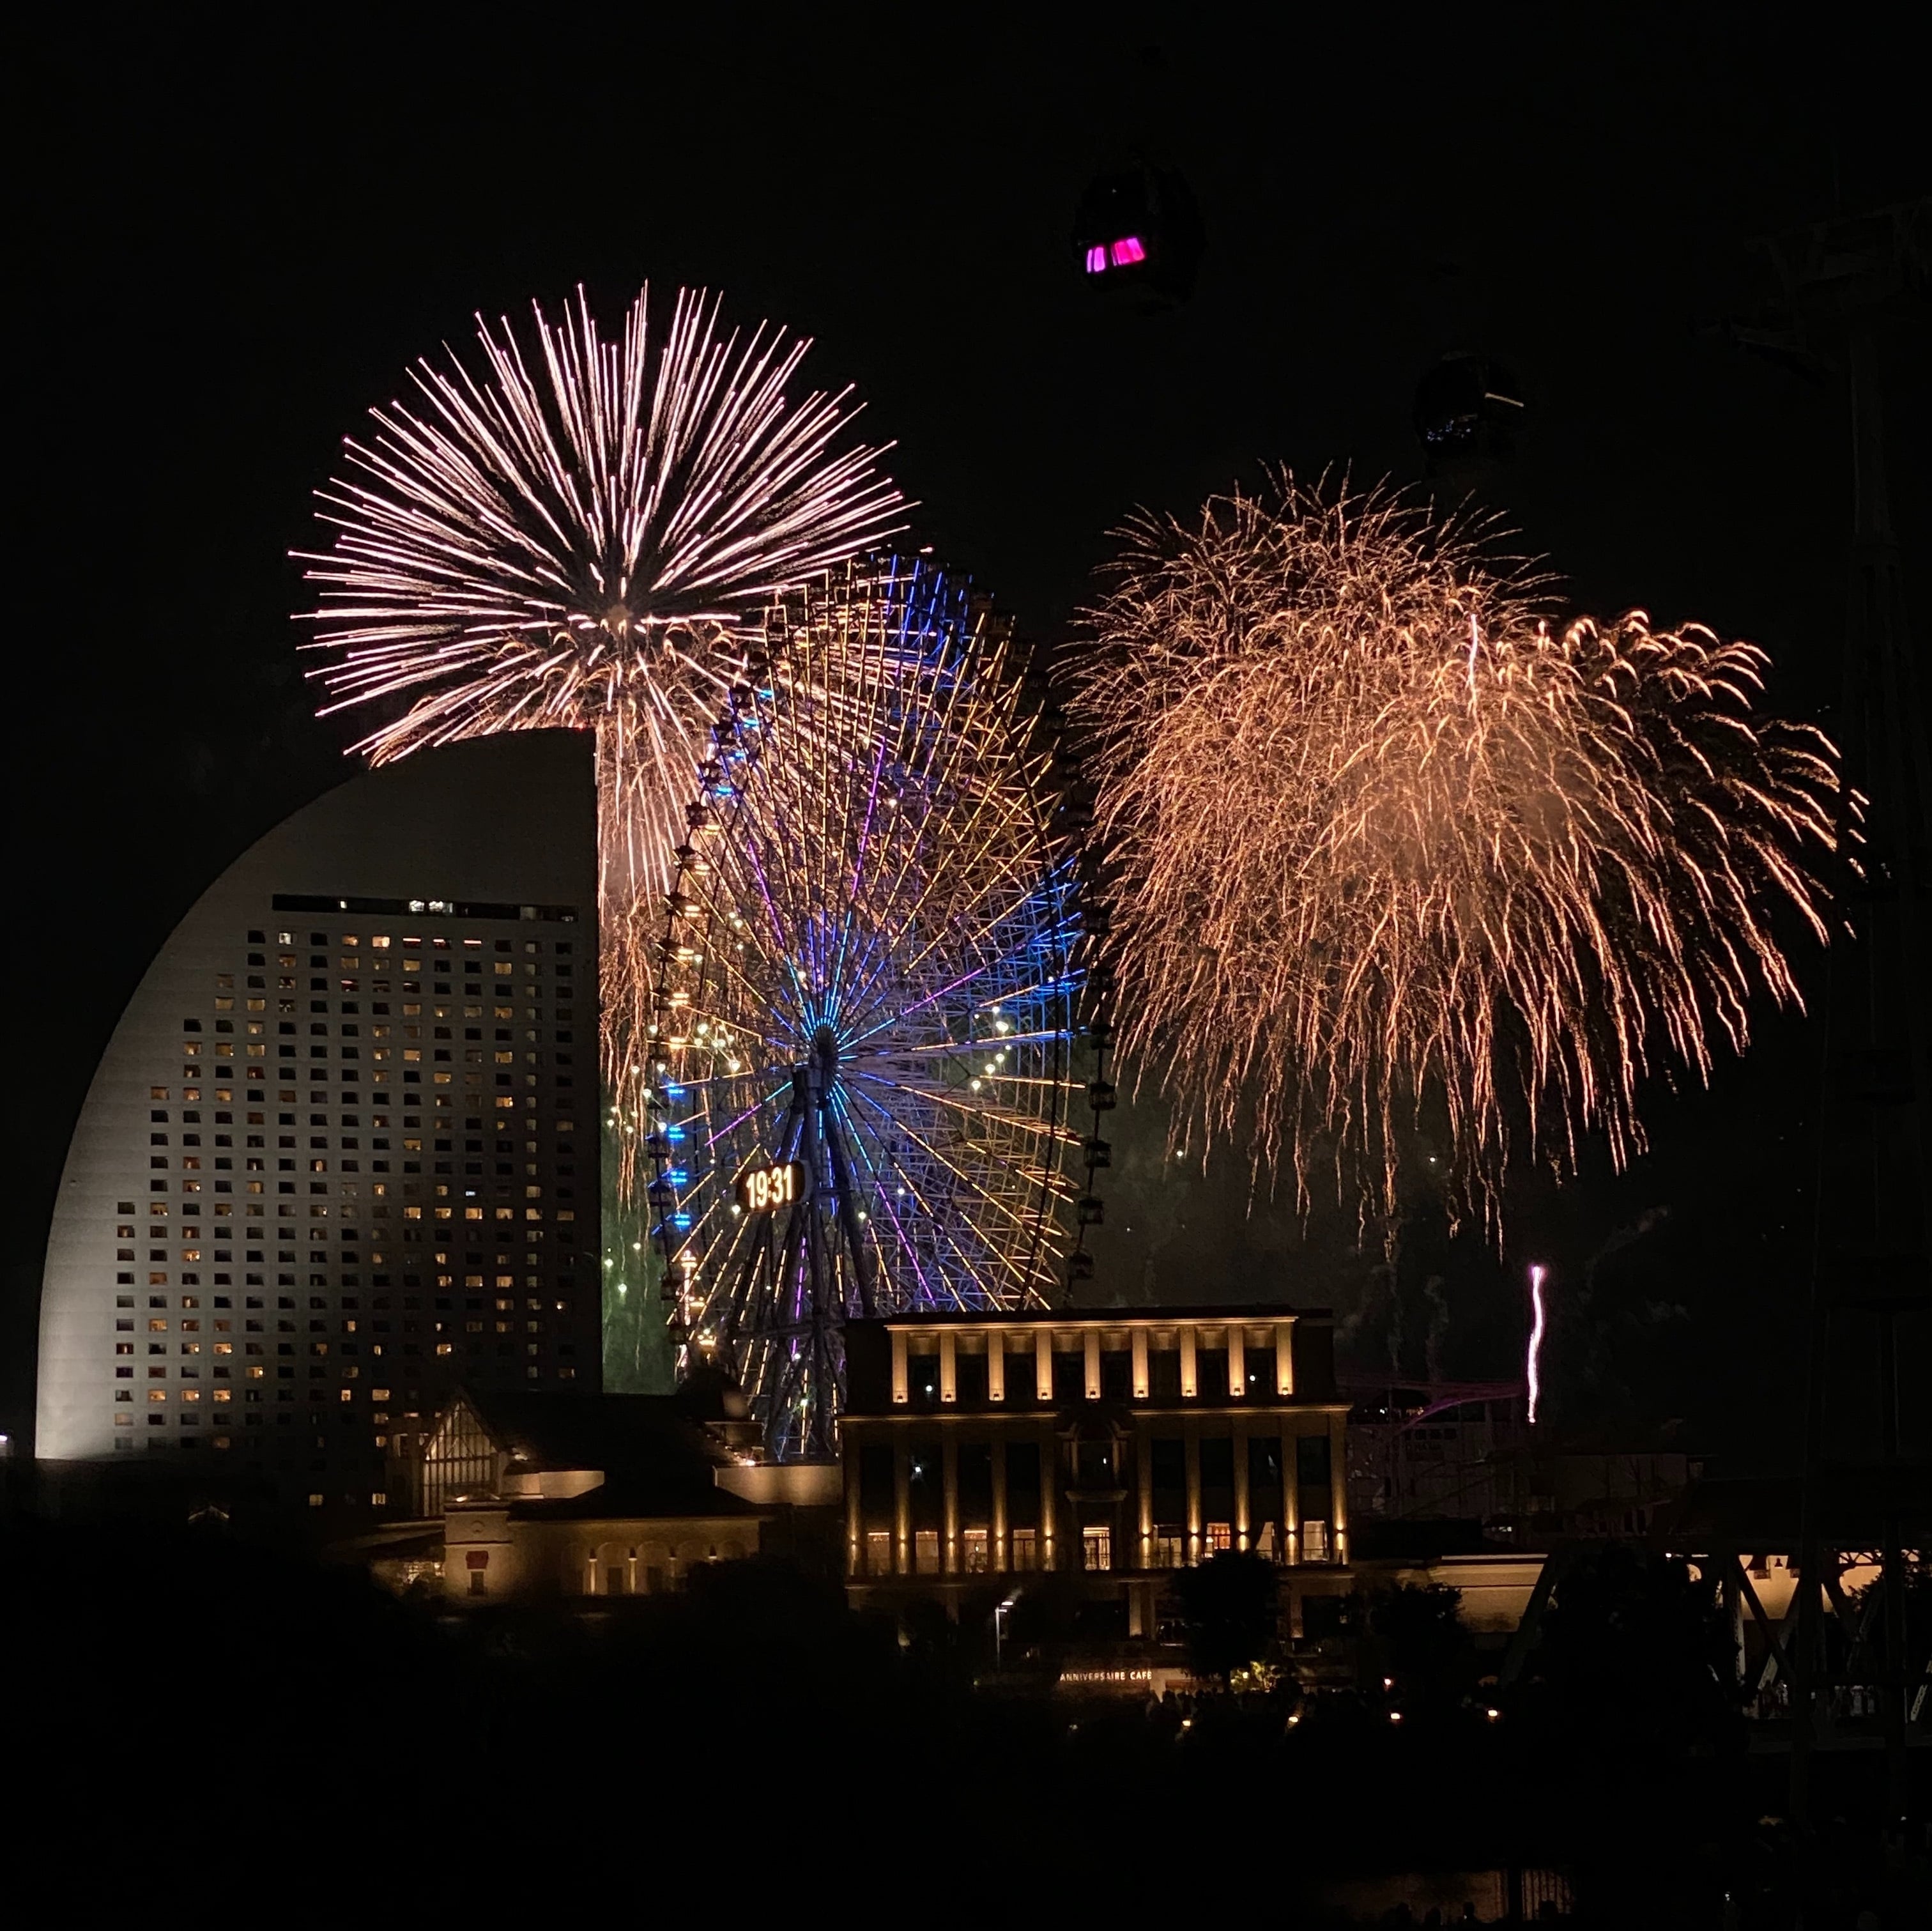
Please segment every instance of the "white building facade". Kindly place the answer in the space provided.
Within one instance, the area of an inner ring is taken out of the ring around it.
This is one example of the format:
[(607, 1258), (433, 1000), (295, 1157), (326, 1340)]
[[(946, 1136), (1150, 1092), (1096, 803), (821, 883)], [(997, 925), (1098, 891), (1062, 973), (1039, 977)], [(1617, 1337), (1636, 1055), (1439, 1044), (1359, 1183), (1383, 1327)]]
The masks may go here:
[(595, 1390), (600, 1375), (596, 809), (590, 737), (543, 731), (448, 746), (357, 777), (290, 818), (232, 864), (193, 907), (141, 981), (98, 1067), (70, 1144), (50, 1237), (41, 1308), (37, 1453), (55, 1461), (189, 1454), (259, 1469), (282, 1500), (381, 1509), (391, 1433), (434, 1411), (457, 1386)]

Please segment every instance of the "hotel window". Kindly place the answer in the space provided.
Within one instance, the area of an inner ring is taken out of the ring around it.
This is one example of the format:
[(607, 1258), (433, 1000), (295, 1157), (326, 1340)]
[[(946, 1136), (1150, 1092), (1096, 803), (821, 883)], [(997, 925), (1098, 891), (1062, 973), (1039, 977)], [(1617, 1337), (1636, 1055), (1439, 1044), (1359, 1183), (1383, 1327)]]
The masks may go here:
[(916, 1531), (914, 1539), (916, 1572), (921, 1574), (938, 1573), (940, 1566), (939, 1536), (938, 1530)]
[(1205, 1552), (1210, 1555), (1229, 1551), (1233, 1547), (1232, 1525), (1224, 1521), (1207, 1524), (1204, 1540)]
[(1037, 1535), (1033, 1528), (1013, 1530), (1010, 1536), (1010, 1569), (1016, 1572), (1031, 1572), (1036, 1567)]
[(963, 1565), (965, 1572), (970, 1574), (984, 1574), (988, 1568), (988, 1533), (983, 1530), (967, 1530), (963, 1535)]
[(1150, 1545), (1150, 1565), (1156, 1569), (1178, 1569), (1186, 1565), (1185, 1538), (1180, 1527), (1169, 1525), (1156, 1528)]
[(868, 1531), (866, 1536), (866, 1572), (871, 1575), (888, 1575), (892, 1572), (892, 1539), (889, 1530)]
[(1082, 1541), (1083, 1569), (1090, 1573), (1111, 1570), (1111, 1528), (1106, 1524), (1090, 1524), (1083, 1527)]
[[(1298, 1491), (1298, 1513), (1310, 1529), (1317, 1523), (1325, 1523), (1330, 1513), (1331, 1486), (1331, 1461), (1329, 1437), (1324, 1434), (1300, 1436), (1296, 1441), (1296, 1477)], [(1310, 1554), (1310, 1542), (1304, 1535), (1302, 1553), (1304, 1561), (1326, 1559)]]

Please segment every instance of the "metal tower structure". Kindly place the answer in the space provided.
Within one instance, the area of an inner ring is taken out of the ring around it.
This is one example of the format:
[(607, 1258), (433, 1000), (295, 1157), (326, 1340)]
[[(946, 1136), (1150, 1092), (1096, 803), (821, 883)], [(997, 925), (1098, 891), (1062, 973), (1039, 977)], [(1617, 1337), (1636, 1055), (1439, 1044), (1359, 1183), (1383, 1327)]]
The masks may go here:
[[(1848, 780), (1840, 825), (1847, 851), (1862, 830), (1863, 847), (1840, 901), (1845, 931), (1831, 950), (1822, 1026), (1824, 1086), (1812, 1284), (1796, 1641), (1792, 1650), (1791, 1810), (1805, 1820), (1815, 1752), (1870, 1743), (1868, 1709), (1875, 1700), (1892, 1820), (1904, 1816), (1907, 1743), (1931, 1740), (1922, 1659), (1912, 1651), (1906, 1611), (1908, 1560), (1932, 1554), (1932, 1443), (1909, 1440), (1900, 1391), (1932, 1372), (1932, 781), (1922, 683), (1905, 615), (1899, 553), (1886, 482), (1879, 353), (1884, 318), (1931, 287), (1932, 203), (1922, 203), (1821, 223), (1766, 245), (1783, 287), (1792, 333), (1747, 344), (1810, 359), (1835, 376), (1850, 422), (1853, 543), (1838, 733)], [(1846, 1587), (1853, 1568), (1876, 1578), (1861, 1591)]]

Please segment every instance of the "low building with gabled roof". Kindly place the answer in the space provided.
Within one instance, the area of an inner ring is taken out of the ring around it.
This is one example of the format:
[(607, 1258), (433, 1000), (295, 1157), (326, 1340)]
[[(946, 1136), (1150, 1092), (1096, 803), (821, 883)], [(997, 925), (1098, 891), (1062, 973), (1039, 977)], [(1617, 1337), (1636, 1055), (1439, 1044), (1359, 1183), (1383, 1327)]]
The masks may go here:
[(680, 1588), (694, 1565), (767, 1553), (773, 1524), (784, 1524), (778, 1540), (789, 1550), (796, 1539), (792, 1518), (818, 1503), (835, 1520), (838, 1475), (835, 1467), (814, 1487), (808, 1471), (767, 1464), (737, 1391), (699, 1377), (671, 1396), (612, 1395), (586, 1398), (544, 1393), (463, 1390), (440, 1413), (410, 1467), (397, 1470), (398, 1488), (414, 1497), (417, 1518), (442, 1527), (443, 1592), (466, 1602), (619, 1598), (660, 1594)]

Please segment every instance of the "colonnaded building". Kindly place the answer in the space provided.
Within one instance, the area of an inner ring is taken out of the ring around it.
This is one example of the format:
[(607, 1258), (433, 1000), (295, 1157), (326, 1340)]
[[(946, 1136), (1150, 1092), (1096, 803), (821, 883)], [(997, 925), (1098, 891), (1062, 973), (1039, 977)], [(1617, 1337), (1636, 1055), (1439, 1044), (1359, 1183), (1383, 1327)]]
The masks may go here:
[(1286, 1593), (1298, 1633), (1306, 1596), (1338, 1598), (1349, 1560), (1344, 1444), (1348, 1404), (1336, 1390), (1330, 1311), (1249, 1306), (1159, 1310), (927, 1314), (854, 1322), (847, 1327), (848, 1398), (841, 1430), (849, 1593), (856, 1604), (884, 1606), (930, 1596), (956, 1614), (987, 1581), (1049, 1571), (1082, 1578), (1089, 1625), (1125, 1638), (1151, 1638), (1160, 1626), (1160, 1604), (1170, 1573), (1230, 1550), (1252, 1551), (1294, 1572)]
[(248, 850), (196, 902), (144, 975), (97, 1071), (70, 1144), (50, 1236), (41, 1313), (37, 1452), (55, 1462), (195, 1454), (259, 1467), (282, 1501), (382, 1509), (393, 1431), (469, 1388), (595, 1392), (600, 1380), (596, 809), (590, 736), (543, 731), (458, 743), (356, 778), (296, 814)]

